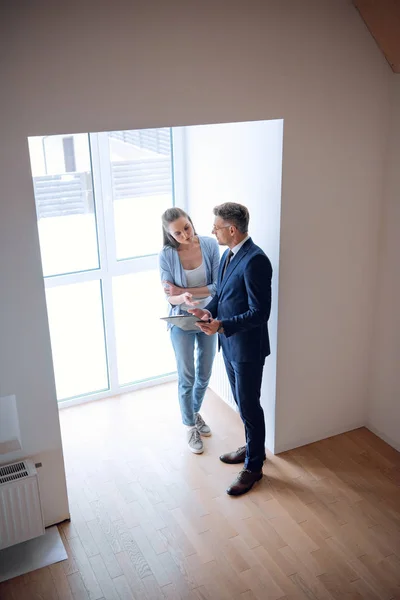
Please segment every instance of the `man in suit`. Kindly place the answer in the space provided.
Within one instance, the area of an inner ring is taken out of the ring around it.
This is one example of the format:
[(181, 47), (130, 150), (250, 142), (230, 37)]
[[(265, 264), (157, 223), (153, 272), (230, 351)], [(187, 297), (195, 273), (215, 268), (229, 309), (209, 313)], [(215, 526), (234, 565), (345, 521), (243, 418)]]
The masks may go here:
[(211, 321), (197, 324), (207, 335), (219, 334), (219, 344), (222, 348), (224, 361), (232, 392), (245, 428), (246, 445), (233, 452), (223, 454), (219, 459), (225, 463), (232, 464), (244, 463), (244, 467), (236, 479), (227, 490), (228, 494), (237, 496), (248, 492), (256, 482), (262, 478), (262, 469), (265, 458), (265, 427), (264, 414), (260, 402), (261, 383), (265, 359), (270, 353), (268, 326), (271, 304), (271, 289), (272, 269), (270, 261), (263, 251), (252, 241), (248, 234), (249, 212), (245, 206), (235, 203), (226, 203), (213, 208), (215, 217), (213, 231), (219, 244), (229, 246), (220, 262), (216, 295), (204, 309), (193, 309), (189, 311), (204, 320), (212, 317)]

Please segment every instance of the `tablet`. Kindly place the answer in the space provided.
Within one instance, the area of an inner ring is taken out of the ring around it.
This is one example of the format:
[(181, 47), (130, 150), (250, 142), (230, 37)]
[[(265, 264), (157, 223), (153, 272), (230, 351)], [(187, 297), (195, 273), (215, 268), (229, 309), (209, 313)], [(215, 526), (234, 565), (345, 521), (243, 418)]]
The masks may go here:
[(184, 330), (197, 330), (195, 323), (202, 320), (193, 315), (172, 315), (168, 317), (162, 317), (161, 319)]

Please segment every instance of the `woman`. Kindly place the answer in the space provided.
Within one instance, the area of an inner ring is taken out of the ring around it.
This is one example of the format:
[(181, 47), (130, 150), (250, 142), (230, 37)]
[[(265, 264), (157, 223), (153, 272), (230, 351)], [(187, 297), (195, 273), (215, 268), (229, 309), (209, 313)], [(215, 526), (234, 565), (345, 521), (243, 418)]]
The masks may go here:
[[(170, 315), (187, 314), (187, 309), (195, 306), (202, 308), (207, 305), (215, 293), (220, 256), (217, 242), (212, 238), (197, 235), (190, 217), (182, 209), (174, 207), (166, 210), (162, 216), (163, 238), (164, 246), (159, 256), (159, 262), (161, 278), (170, 306)], [(183, 424), (187, 427), (188, 444), (190, 451), (200, 455), (204, 450), (201, 436), (210, 436), (212, 432), (199, 413), (211, 374), (216, 345), (216, 336), (208, 336), (194, 326), (192, 330), (183, 330), (176, 326), (169, 325), (170, 333), (177, 364), (179, 400)]]

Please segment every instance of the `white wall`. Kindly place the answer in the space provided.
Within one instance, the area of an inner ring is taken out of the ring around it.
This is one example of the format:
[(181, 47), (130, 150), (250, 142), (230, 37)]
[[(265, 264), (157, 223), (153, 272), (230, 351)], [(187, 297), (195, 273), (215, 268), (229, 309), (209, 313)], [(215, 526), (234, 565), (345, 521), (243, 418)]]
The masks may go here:
[[(271, 355), (266, 361), (263, 378), (261, 401), (265, 413), (267, 438), (267, 447), (273, 451), (275, 446), (276, 353), (277, 345), (279, 254), (283, 124), (282, 120), (260, 122), (197, 126), (184, 128), (187, 175), (186, 186), (189, 212), (199, 233), (210, 236), (214, 218), (212, 210), (215, 205), (230, 201), (246, 204), (250, 212), (250, 236), (269, 255), (273, 268), (273, 286), (272, 309), (269, 324)], [(211, 382), (211, 388), (228, 402), (233, 402), (221, 355), (217, 355)]]
[[(1, 283), (0, 342), (2, 395), (16, 393), (22, 418), (21, 433), (27, 453), (49, 452), (56, 458), (54, 466), (47, 462), (46, 481), (61, 492), (63, 478), (61, 448), (34, 202), (26, 138), (33, 135), (285, 118), (281, 230), (276, 433), (276, 448), (282, 449), (364, 422), (369, 348), (373, 312), (379, 215), (389, 88), (391, 72), (350, 0), (254, 0), (250, 6), (241, 0), (190, 2), (186, 0), (85, 3), (75, 0), (63, 5), (39, 0), (35, 2), (8, 3), (0, 24), (2, 62), (0, 112), (2, 123), (0, 173), (0, 279)], [(45, 507), (66, 515), (64, 494)]]
[(383, 208), (383, 217), (378, 279), (378, 299), (373, 318), (375, 328), (371, 345), (371, 385), (368, 412), (368, 424), (369, 428), (400, 451), (400, 374), (399, 370), (400, 358), (400, 162), (400, 75), (392, 75), (392, 94), (390, 132), (385, 183), (385, 202)]
[(7, 105), (0, 104), (0, 113), (4, 119), (1, 142), (0, 176), (1, 183), (0, 216), (0, 277), (1, 285), (0, 308), (0, 377), (1, 395), (16, 394), (21, 436), (22, 450), (0, 456), (0, 462), (4, 464), (23, 457), (32, 456), (35, 462), (42, 462), (43, 466), (38, 471), (46, 526), (64, 520), (69, 516), (59, 422), (57, 409), (43, 281), (41, 269), (35, 208), (32, 198), (33, 194), (27, 140), (18, 129), (18, 124)]

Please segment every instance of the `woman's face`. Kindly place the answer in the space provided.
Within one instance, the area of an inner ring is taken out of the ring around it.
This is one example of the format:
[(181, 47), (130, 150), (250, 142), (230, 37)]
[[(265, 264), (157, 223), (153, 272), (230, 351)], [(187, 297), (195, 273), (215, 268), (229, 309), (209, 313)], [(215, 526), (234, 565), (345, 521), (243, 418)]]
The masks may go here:
[(174, 238), (178, 243), (183, 244), (188, 244), (193, 239), (194, 235), (194, 231), (192, 226), (190, 222), (187, 217), (182, 216), (176, 220), (169, 224), (168, 231)]

